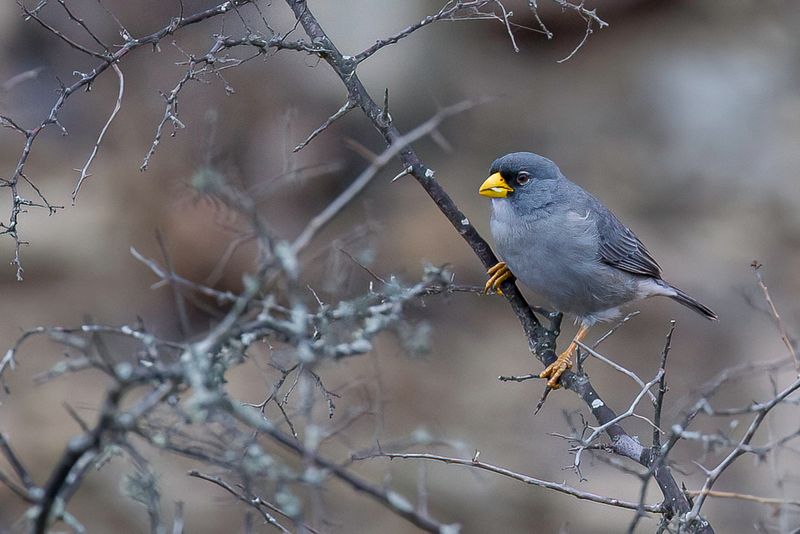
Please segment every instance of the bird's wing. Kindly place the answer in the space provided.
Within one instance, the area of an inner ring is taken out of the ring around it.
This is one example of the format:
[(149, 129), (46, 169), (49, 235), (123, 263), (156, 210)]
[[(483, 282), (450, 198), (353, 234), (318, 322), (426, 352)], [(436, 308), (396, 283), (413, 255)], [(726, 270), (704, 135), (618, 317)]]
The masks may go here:
[(661, 268), (638, 237), (606, 208), (601, 204), (598, 208), (597, 228), (600, 239), (599, 254), (601, 261), (616, 268), (635, 274), (657, 278), (661, 278)]

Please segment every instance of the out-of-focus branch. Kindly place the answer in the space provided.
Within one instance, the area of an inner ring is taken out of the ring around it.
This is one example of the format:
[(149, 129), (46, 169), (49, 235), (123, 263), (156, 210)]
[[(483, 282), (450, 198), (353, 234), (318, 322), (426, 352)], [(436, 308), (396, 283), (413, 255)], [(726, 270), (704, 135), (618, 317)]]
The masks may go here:
[(733, 450), (713, 469), (706, 471), (706, 480), (695, 499), (691, 511), (683, 518), (684, 523), (689, 524), (698, 517), (709, 491), (720, 476), (738, 457), (747, 452), (748, 446), (767, 415), (773, 408), (781, 403), (791, 394), (800, 388), (800, 378), (790, 384), (771, 400), (760, 405), (757, 410), (757, 414), (753, 419), (743, 437)]
[(341, 193), (321, 212), (310, 220), (304, 229), (291, 245), (293, 250), (296, 255), (306, 247), (316, 233), (340, 212), (353, 198), (365, 188), (378, 172), (392, 161), (398, 154), (412, 143), (436, 130), (445, 118), (461, 113), (475, 106), (477, 104), (466, 101), (442, 109), (429, 119), (406, 134), (396, 139), (386, 150), (373, 160), (369, 166)]
[(395, 492), (369, 483), (347, 470), (307, 449), (296, 440), (282, 433), (259, 415), (257, 411), (240, 405), (229, 404), (227, 408), (234, 416), (250, 426), (270, 435), (273, 439), (302, 457), (308, 459), (357, 491), (366, 494), (399, 516), (404, 518), (424, 531), (435, 533), (445, 532), (447, 526), (417, 512), (411, 503), (399, 494)]
[(0, 471), (0, 483), (4, 484), (19, 497), (28, 502), (34, 503), (41, 496), (42, 490), (36, 486), (30, 474), (12, 448), (8, 439), (5, 434), (0, 433), (0, 451), (10, 465), (22, 484), (22, 487), (16, 483)]
[(193, 291), (197, 291), (201, 294), (214, 298), (219, 304), (236, 302), (236, 295), (228, 291), (223, 292), (199, 283), (194, 282), (183, 277), (173, 272), (166, 270), (155, 261), (144, 256), (132, 246), (129, 251), (135, 258), (144, 264), (155, 274), (160, 278), (161, 282), (174, 283)]
[(269, 511), (276, 512), (286, 517), (286, 513), (280, 510), (280, 509), (257, 496), (245, 495), (241, 493), (220, 477), (205, 474), (196, 470), (191, 470), (187, 475), (207, 481), (220, 487), (241, 501), (252, 507), (260, 513), (265, 521), (284, 534), (288, 534), (291, 532), (279, 522)]
[[(180, 391), (191, 391), (186, 402), (190, 415), (181, 418), (228, 425), (227, 433), (239, 433), (248, 448), (253, 444), (253, 431), (288, 449), (318, 470), (317, 485), (332, 476), (428, 532), (442, 532), (446, 527), (415, 509), (402, 495), (386, 487), (375, 485), (322, 455), (318, 450), (281, 431), (260, 411), (249, 408), (228, 397), (221, 375), (230, 367), (244, 361), (241, 355), (249, 346), (269, 336), (306, 351), (302, 365), (298, 365), (297, 378), (311, 376), (327, 400), (329, 415), (333, 409), (331, 397), (338, 395), (325, 387), (320, 376), (313, 371), (314, 359), (336, 359), (365, 353), (372, 349), (372, 338), (401, 320), (402, 307), (452, 280), (449, 273), (431, 266), (422, 280), (408, 288), (389, 282), (384, 293), (376, 291), (330, 308), (323, 306), (314, 314), (295, 298), (297, 264), (287, 242), (274, 243), (274, 255), (261, 258), (260, 280), (245, 278), (244, 291), (238, 295), (224, 318), (192, 343), (177, 343), (162, 340), (140, 327), (116, 327), (88, 324), (75, 328), (42, 327), (24, 333), (9, 352), (8, 361), (12, 361), (20, 345), (33, 336), (46, 334), (80, 355), (55, 365), (49, 373), (54, 376), (95, 367), (113, 381), (96, 424), (69, 442), (43, 490), (37, 490), (21, 466), (18, 470), (9, 447), (3, 449), (26, 488), (22, 488), (0, 472), (0, 481), (33, 505), (31, 516), (35, 522), (33, 532), (43, 533), (52, 521), (78, 522), (65, 511), (65, 504), (77, 490), (89, 469), (112, 447), (119, 446), (135, 458), (139, 471), (135, 498), (147, 507), (154, 532), (162, 524), (157, 495), (145, 485), (153, 483), (146, 464), (125, 437), (133, 431), (155, 446), (201, 460), (208, 465), (221, 464), (230, 469), (241, 469), (249, 477), (254, 467), (230, 461), (231, 445), (227, 440), (218, 459), (204, 450), (202, 440), (193, 439), (189, 446), (173, 445), (165, 435), (173, 431), (160, 422), (147, 420), (151, 411), (164, 407), (166, 397)], [(258, 297), (269, 269), (283, 270), (290, 285), (289, 309)], [(137, 345), (134, 364), (111, 357), (94, 337), (102, 332), (132, 339)], [(125, 407), (121, 408), (122, 397), (141, 385), (153, 388)], [(349, 340), (335, 323), (344, 322), (353, 329)], [(151, 264), (162, 277), (173, 279), (175, 275)], [(335, 428), (320, 434), (323, 440), (338, 432)], [(245, 498), (263, 512), (265, 503), (254, 504), (254, 496)], [(233, 426), (240, 423), (246, 425), (245, 433)], [(290, 518), (298, 522), (296, 511)], [(173, 401), (173, 409), (182, 409)]]
[[(107, 394), (101, 413), (99, 422), (90, 432), (70, 440), (62, 456), (44, 488), (44, 493), (40, 503), (33, 530), (37, 534), (45, 534), (47, 529), (52, 510), (59, 495), (68, 484), (68, 479), (73, 470), (84, 457), (89, 457), (89, 463), (99, 452), (102, 439), (107, 428), (112, 425), (118, 404), (122, 393), (121, 389), (112, 388)], [(73, 476), (73, 480), (78, 477)]]

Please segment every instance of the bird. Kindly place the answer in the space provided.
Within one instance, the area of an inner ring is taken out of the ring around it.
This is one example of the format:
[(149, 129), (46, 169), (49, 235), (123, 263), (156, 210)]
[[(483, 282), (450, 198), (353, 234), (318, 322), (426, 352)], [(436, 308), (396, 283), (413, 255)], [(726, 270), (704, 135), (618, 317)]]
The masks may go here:
[(489, 269), (484, 293), (501, 293), (500, 285), (515, 278), (549, 302), (556, 310), (575, 316), (579, 329), (569, 345), (539, 376), (548, 379), (547, 388), (558, 389), (560, 376), (572, 366), (572, 356), (590, 328), (597, 323), (611, 320), (621, 314), (620, 307), (628, 303), (655, 296), (669, 297), (708, 319), (716, 321), (718, 317), (714, 311), (664, 279), (659, 265), (640, 239), (611, 212), (601, 201), (565, 176), (552, 160), (531, 152), (513, 152), (499, 158), (492, 163), (488, 177), (479, 188), (479, 194), (491, 199), (490, 229), (501, 261)]

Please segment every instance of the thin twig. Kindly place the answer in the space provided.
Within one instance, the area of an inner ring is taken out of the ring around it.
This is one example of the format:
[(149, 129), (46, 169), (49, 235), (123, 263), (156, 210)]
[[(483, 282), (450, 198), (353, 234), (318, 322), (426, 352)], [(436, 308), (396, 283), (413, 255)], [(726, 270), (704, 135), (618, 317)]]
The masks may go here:
[(582, 1), (578, 4), (574, 4), (567, 0), (553, 0), (557, 4), (561, 6), (562, 10), (570, 9), (576, 12), (580, 18), (586, 22), (586, 29), (582, 39), (572, 51), (565, 57), (557, 61), (557, 63), (563, 63), (569, 60), (585, 45), (593, 31), (593, 25), (597, 24), (598, 28), (602, 29), (610, 25), (598, 16), (595, 9), (590, 10), (584, 7), (584, 2)]
[(294, 148), (291, 152), (298, 152), (311, 142), (312, 140), (324, 131), (337, 120), (345, 115), (356, 106), (355, 104), (348, 99), (343, 105), (320, 126), (313, 131), (308, 137)]
[(243, 502), (257, 510), (262, 516), (265, 521), (284, 534), (290, 534), (290, 531), (279, 522), (269, 511), (277, 512), (285, 517), (290, 517), (277, 507), (261, 499), (260, 497), (252, 495), (245, 495), (240, 493), (229, 484), (221, 478), (216, 476), (205, 474), (196, 470), (192, 470), (188, 472), (188, 476), (201, 479), (212, 483), (223, 489)]
[[(578, 341), (577, 344), (580, 348), (584, 350), (590, 355), (621, 373), (629, 377), (638, 384), (641, 388), (645, 388), (646, 385), (644, 381), (633, 372), (607, 358), (582, 342)], [(647, 390), (648, 395), (655, 404), (656, 401), (656, 397), (651, 391)]]
[(795, 348), (795, 343), (790, 337), (779, 313), (771, 297), (767, 286), (764, 281), (760, 269), (762, 265), (755, 260), (752, 264), (753, 269), (758, 281), (758, 284), (763, 293), (770, 310), (770, 313), (779, 331), (781, 338), (789, 353), (794, 360), (797, 373), (800, 377), (800, 359)]
[[(668, 356), (671, 349), (672, 338), (676, 325), (676, 321), (672, 320), (666, 338), (661, 358), (660, 370), (662, 371), (656, 400), (655, 401), (653, 422), (657, 430), (661, 425), (661, 420), (664, 397), (667, 391), (666, 380), (666, 365)], [(660, 440), (661, 432), (654, 429), (652, 440), (654, 449), (659, 449), (661, 445)]]
[(712, 470), (706, 470), (707, 475), (706, 480), (695, 499), (693, 507), (683, 518), (683, 523), (690, 523), (698, 517), (705, 500), (716, 481), (721, 475), (738, 457), (747, 452), (746, 448), (756, 433), (764, 419), (770, 411), (792, 393), (800, 388), (800, 378), (798, 378), (771, 400), (763, 404), (742, 438), (735, 448)]
[[(472, 459), (460, 459), (425, 453), (389, 453), (383, 452), (375, 455), (375, 457), (383, 457), (391, 459), (413, 459), (430, 460), (450, 464), (461, 465), (491, 472), (531, 485), (548, 489), (573, 496), (579, 499), (627, 509), (636, 509), (640, 504), (609, 497), (603, 496), (580, 490), (562, 483), (558, 483), (542, 480), (509, 470), (505, 468), (483, 462), (477, 459), (477, 455)], [(649, 504), (644, 507), (648, 512), (663, 513), (664, 509), (661, 504)]]
[[(800, 506), (800, 500), (795, 500), (763, 497), (735, 492), (731, 492), (714, 490), (710, 490), (705, 494), (710, 497), (733, 499), (747, 501), (774, 506), (775, 505), (783, 505)], [(686, 492), (689, 496), (694, 497), (700, 496), (702, 492), (697, 490), (687, 490)]]

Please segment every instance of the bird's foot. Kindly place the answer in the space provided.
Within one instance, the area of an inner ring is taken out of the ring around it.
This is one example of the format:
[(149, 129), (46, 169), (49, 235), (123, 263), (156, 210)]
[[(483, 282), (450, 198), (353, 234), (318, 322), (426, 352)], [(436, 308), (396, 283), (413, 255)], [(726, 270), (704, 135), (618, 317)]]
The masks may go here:
[(485, 283), (484, 293), (487, 294), (494, 292), (501, 295), (503, 294), (499, 287), (504, 282), (510, 279), (514, 276), (507, 266), (506, 262), (499, 262), (495, 265), (486, 271), (489, 276), (489, 280)]
[(564, 372), (572, 367), (572, 363), (571, 358), (572, 350), (567, 350), (558, 356), (556, 360), (540, 373), (540, 378), (548, 378), (547, 387), (551, 389), (557, 389), (561, 387), (559, 383), (560, 377)]

